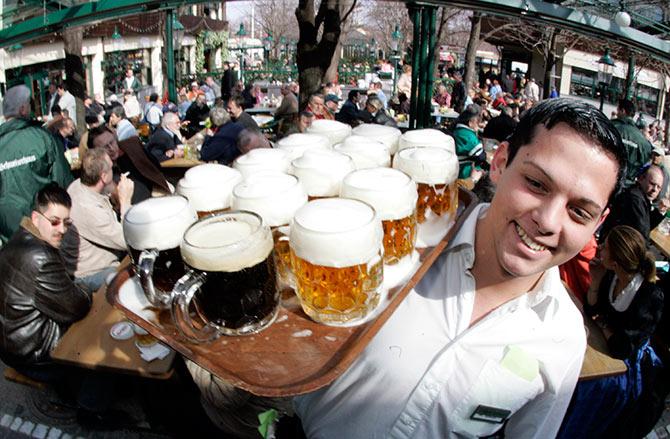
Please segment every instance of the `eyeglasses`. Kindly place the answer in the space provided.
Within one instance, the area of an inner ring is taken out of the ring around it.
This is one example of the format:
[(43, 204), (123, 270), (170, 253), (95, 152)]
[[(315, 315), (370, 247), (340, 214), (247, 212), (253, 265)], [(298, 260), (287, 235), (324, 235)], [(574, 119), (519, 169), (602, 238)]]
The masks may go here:
[(46, 219), (53, 227), (56, 227), (63, 223), (65, 227), (69, 227), (72, 225), (73, 221), (69, 218), (63, 219), (57, 218), (53, 218), (53, 219), (48, 217), (39, 211), (37, 210), (34, 212), (36, 212)]

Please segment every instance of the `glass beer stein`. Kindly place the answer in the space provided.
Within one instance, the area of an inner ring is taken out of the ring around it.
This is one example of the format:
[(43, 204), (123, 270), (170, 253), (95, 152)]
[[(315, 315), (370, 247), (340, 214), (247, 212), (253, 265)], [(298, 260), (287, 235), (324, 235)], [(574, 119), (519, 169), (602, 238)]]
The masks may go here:
[(123, 221), (124, 236), (129, 250), (135, 273), (138, 277), (143, 290), (149, 302), (154, 306), (161, 308), (169, 307), (171, 299), (171, 294), (174, 284), (185, 272), (184, 266), (179, 253), (179, 248), (183, 234), (188, 227), (197, 220), (196, 215), (185, 198), (181, 196), (168, 196), (148, 199), (131, 207), (126, 214)]

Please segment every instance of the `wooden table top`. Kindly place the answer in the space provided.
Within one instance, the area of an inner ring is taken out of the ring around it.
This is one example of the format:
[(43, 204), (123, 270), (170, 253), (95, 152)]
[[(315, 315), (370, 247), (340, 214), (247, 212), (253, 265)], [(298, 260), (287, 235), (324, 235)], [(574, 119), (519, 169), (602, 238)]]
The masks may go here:
[(189, 168), (205, 163), (205, 162), (195, 159), (189, 159), (181, 157), (182, 158), (174, 158), (161, 162), (161, 167), (166, 168)]
[(94, 294), (92, 306), (87, 316), (80, 321), (73, 324), (63, 336), (56, 348), (51, 352), (51, 356), (55, 361), (91, 369), (98, 369), (107, 371), (160, 379), (168, 379), (172, 374), (173, 370), (172, 366), (175, 356), (174, 350), (162, 360), (156, 360), (149, 362), (143, 360), (133, 338), (126, 340), (115, 340), (110, 335), (110, 329), (115, 323), (126, 320), (124, 314), (113, 307), (106, 299), (105, 286)]
[(658, 229), (654, 229), (650, 234), (652, 241), (657, 248), (668, 258), (670, 258), (670, 235), (666, 235), (661, 233)]

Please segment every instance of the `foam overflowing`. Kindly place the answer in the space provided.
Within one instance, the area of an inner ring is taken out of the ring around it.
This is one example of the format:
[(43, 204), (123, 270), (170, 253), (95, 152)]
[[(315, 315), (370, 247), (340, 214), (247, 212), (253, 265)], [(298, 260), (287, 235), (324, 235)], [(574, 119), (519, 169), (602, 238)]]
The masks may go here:
[(196, 221), (197, 217), (195, 212), (189, 204), (188, 200), (181, 196), (167, 196), (163, 197), (150, 198), (132, 206), (127, 212), (123, 220), (123, 230), (125, 239), (128, 245), (137, 250), (153, 249), (165, 250), (177, 247), (181, 244), (183, 235), (187, 228)]
[(355, 166), (353, 160), (347, 155), (331, 150), (312, 150), (304, 152), (303, 156), (293, 161), (291, 165), (290, 173), (298, 178), (300, 182), (309, 196), (320, 197), (336, 196), (339, 194), (342, 180), (349, 173), (355, 170)]
[(242, 179), (242, 175), (239, 171), (223, 165), (217, 164), (203, 164), (189, 169), (178, 183), (177, 188), (177, 193), (186, 197), (196, 211), (212, 211), (224, 209), (230, 207), (231, 201), (232, 190)]
[(398, 149), (400, 150), (417, 147), (435, 147), (445, 149), (455, 154), (455, 141), (452, 137), (436, 129), (428, 128), (426, 129), (421, 129), (408, 131), (399, 138)]
[(271, 171), (275, 171), (285, 173), (289, 171), (290, 161), (288, 152), (280, 149), (270, 148), (258, 148), (252, 150), (245, 154), (237, 158), (234, 162), (233, 167), (241, 173), (244, 178), (260, 172)]
[(417, 233), (416, 248), (421, 248), (436, 246), (447, 234), (454, 222), (454, 218), (450, 214), (446, 214), (439, 216), (428, 210), (426, 213), (426, 220), (417, 226)]
[(234, 188), (232, 199), (232, 208), (238, 210), (246, 210), (254, 212), (261, 216), (266, 224), (271, 227), (275, 227), (289, 224), (296, 210), (307, 202), (307, 195), (295, 176), (278, 173), (263, 173), (248, 177)]
[(407, 173), (412, 179), (418, 183), (431, 184), (450, 184), (456, 180), (459, 170), (458, 159), (455, 153), (445, 149), (432, 147), (423, 147), (421, 148), (415, 148), (403, 149), (398, 152), (394, 158), (393, 167)]
[(386, 144), (391, 155), (395, 154), (397, 152), (399, 139), (402, 134), (399, 129), (392, 127), (374, 124), (362, 124), (352, 129), (352, 134), (378, 140)]
[(186, 232), (180, 249), (183, 260), (190, 266), (203, 271), (226, 272), (235, 272), (258, 264), (266, 259), (272, 250), (273, 246), (272, 236), (268, 227), (262, 224), (262, 220), (257, 215), (246, 212), (229, 212), (223, 214), (207, 217), (192, 225)]
[(376, 216), (374, 210), (368, 205), (357, 200), (337, 198), (315, 200), (308, 203), (296, 212), (291, 226), (290, 237), (290, 247), (297, 256), (313, 264), (338, 268), (345, 267), (366, 263), (378, 257), (382, 244), (383, 231), (381, 221)]
[(384, 265), (384, 281), (383, 285), (386, 290), (397, 286), (407, 281), (416, 270), (420, 264), (418, 251), (414, 250), (409, 254), (404, 257), (394, 265)]
[(289, 160), (292, 161), (302, 156), (305, 151), (315, 149), (330, 149), (330, 140), (326, 137), (322, 135), (302, 133), (294, 133), (282, 139), (277, 142), (277, 148), (288, 153)]
[(399, 170), (388, 168), (375, 168), (355, 171), (347, 175), (343, 181), (340, 196), (344, 198), (350, 198), (363, 201), (373, 206), (380, 220), (394, 220), (408, 217), (414, 211), (418, 197), (416, 183), (407, 175)]
[(382, 142), (371, 138), (361, 136), (353, 135), (348, 137), (340, 144), (334, 146), (333, 148), (335, 151), (343, 153), (351, 157), (354, 162), (356, 169), (364, 169), (380, 167), (389, 167), (391, 160), (388, 146)]
[(330, 146), (340, 143), (351, 134), (352, 130), (350, 125), (340, 122), (332, 120), (314, 120), (311, 125), (311, 126), (306, 129), (306, 132), (312, 134), (318, 134), (327, 137), (330, 143)]

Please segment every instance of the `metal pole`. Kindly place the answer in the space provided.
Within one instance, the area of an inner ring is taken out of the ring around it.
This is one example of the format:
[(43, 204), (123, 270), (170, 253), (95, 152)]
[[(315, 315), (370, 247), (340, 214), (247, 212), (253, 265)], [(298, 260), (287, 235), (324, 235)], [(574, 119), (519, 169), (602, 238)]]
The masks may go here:
[(177, 95), (175, 77), (175, 65), (173, 43), (173, 29), (174, 11), (170, 9), (166, 11), (166, 43), (167, 73), (168, 95), (170, 101), (176, 103), (177, 101)]
[(398, 68), (399, 57), (398, 55), (398, 51), (397, 49), (394, 53), (393, 57), (392, 57), (394, 61), (394, 68), (393, 83), (392, 96), (395, 96), (397, 89)]
[(600, 82), (600, 92), (601, 90), (600, 97), (600, 104), (599, 109), (602, 113), (603, 110), (604, 104), (605, 84), (604, 82)]
[(409, 128), (414, 130), (417, 126), (417, 112), (418, 98), (417, 96), (419, 77), (420, 44), (421, 40), (421, 12), (419, 7), (414, 5), (410, 7), (410, 14), (412, 15), (413, 25), (413, 42), (412, 65), (412, 83), (410, 101), (410, 115)]
[(626, 89), (625, 93), (626, 99), (632, 100), (634, 91), (634, 86), (633, 86), (635, 74), (634, 75), (635, 69), (635, 55), (631, 52), (629, 56), (628, 68), (626, 82)]
[(427, 24), (428, 38), (428, 53), (426, 74), (425, 103), (425, 126), (433, 126), (432, 113), (432, 96), (434, 79), (433, 76), (435, 57), (436, 22), (436, 8), (431, 6), (426, 8), (426, 14), (429, 15)]
[(430, 112), (426, 113), (426, 108), (430, 106), (430, 101), (426, 101), (426, 97), (428, 93), (427, 89), (428, 78), (429, 74), (428, 69), (428, 48), (430, 11), (425, 6), (422, 10), (421, 32), (422, 34), (421, 39), (419, 83), (419, 90), (417, 108), (417, 128), (425, 128), (428, 124), (430, 117)]

